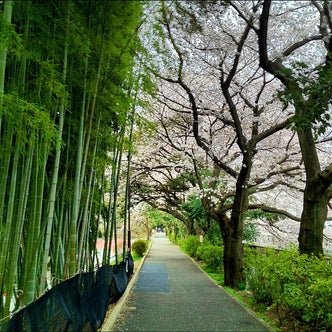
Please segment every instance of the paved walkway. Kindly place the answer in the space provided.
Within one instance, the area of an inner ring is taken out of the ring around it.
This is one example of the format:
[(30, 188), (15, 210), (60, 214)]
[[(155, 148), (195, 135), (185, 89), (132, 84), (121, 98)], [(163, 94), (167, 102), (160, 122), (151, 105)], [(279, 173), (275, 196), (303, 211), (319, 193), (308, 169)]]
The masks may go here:
[(114, 320), (114, 324), (108, 328), (112, 331), (257, 331), (269, 331), (269, 328), (243, 307), (202, 272), (190, 258), (184, 254), (160, 232), (155, 237), (148, 255), (132, 287), (122, 305), (119, 313)]

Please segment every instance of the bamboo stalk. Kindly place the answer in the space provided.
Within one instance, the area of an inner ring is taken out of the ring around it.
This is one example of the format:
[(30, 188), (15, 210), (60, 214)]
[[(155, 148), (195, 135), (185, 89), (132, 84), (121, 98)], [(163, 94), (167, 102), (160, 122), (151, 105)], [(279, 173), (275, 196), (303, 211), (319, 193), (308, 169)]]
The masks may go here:
[[(59, 111), (59, 115), (58, 134), (56, 142), (55, 154), (55, 158), (50, 191), (50, 196), (47, 214), (47, 224), (44, 244), (42, 270), (40, 288), (41, 290), (45, 289), (46, 285), (47, 277), (47, 268), (50, 248), (52, 228), (54, 219), (54, 211), (58, 181), (58, 176), (60, 164), (61, 149), (65, 115), (65, 100), (62, 100)], [(66, 40), (64, 49), (63, 72), (63, 82), (66, 82), (67, 69), (68, 51), (68, 44)]]
[[(4, 94), (5, 90), (5, 74), (6, 70), (7, 54), (8, 48), (6, 44), (4, 44), (0, 43), (0, 105), (1, 103), (2, 95)], [(3, 14), (4, 22), (10, 25), (12, 18), (13, 1), (9, 0), (4, 1), (4, 9)]]

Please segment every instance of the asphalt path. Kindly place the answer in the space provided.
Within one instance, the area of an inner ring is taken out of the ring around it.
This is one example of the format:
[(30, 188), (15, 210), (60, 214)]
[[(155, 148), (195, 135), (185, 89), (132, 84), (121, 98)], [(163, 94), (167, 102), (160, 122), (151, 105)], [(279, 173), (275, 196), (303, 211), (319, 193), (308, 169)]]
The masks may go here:
[(271, 331), (267, 325), (256, 317), (253, 313), (245, 308), (212, 280), (186, 255), (168, 240), (163, 233), (156, 233), (150, 250), (131, 288), (127, 294), (116, 317), (112, 317), (113, 322), (108, 330), (113, 331), (257, 331)]

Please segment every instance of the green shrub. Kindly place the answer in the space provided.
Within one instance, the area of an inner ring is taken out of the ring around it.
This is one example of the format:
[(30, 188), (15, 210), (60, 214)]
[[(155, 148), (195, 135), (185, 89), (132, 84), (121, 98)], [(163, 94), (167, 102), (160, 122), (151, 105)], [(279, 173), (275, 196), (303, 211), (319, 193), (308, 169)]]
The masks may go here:
[(215, 269), (223, 264), (223, 248), (224, 247), (215, 245), (207, 244), (203, 244), (197, 248), (196, 257), (204, 262), (207, 266), (212, 268)]
[(268, 251), (265, 255), (252, 252), (247, 253), (245, 260), (247, 267), (247, 280), (249, 287), (253, 292), (254, 297), (257, 302), (277, 308), (280, 321), (286, 319), (293, 322), (294, 328), (300, 325), (303, 329), (324, 330), (329, 330), (332, 326), (332, 281), (330, 276), (332, 275), (332, 266), (328, 264), (325, 260), (314, 256), (300, 255), (297, 250), (286, 250), (279, 253)]
[(307, 292), (307, 296), (308, 304), (310, 300), (310, 306), (307, 306), (305, 311), (303, 317), (306, 322), (311, 323), (310, 325), (316, 324), (322, 328), (320, 329), (332, 330), (332, 280), (330, 274), (330, 278), (325, 279), (321, 278), (315, 281), (312, 285), (308, 287)]
[(222, 245), (223, 241), (221, 236), (220, 229), (219, 225), (213, 220), (211, 220), (211, 223), (209, 228), (204, 235), (204, 242), (206, 242), (206, 241), (210, 244), (214, 245), (218, 245), (218, 246)]
[(145, 240), (136, 240), (136, 241), (132, 243), (132, 249), (138, 256), (143, 257), (146, 252), (147, 251), (149, 242)]
[(175, 244), (177, 244), (176, 237), (177, 236), (173, 233), (169, 233), (168, 236), (167, 236), (170, 241), (171, 242)]
[(168, 233), (168, 235), (167, 236), (170, 241), (175, 244), (179, 246), (181, 246), (182, 236), (176, 233)]
[(271, 294), (270, 285), (270, 280), (264, 277), (264, 272), (263, 267), (267, 267), (266, 260), (267, 262), (267, 258), (265, 255), (261, 254), (255, 249), (249, 249), (249, 248), (245, 250), (245, 260), (244, 260), (246, 268), (246, 280), (249, 288), (253, 293), (254, 299), (257, 303), (261, 303), (266, 306), (270, 306), (273, 302)]
[(181, 248), (191, 257), (197, 258), (196, 257), (197, 248), (201, 245), (201, 244), (198, 237), (199, 236), (191, 235), (181, 241)]

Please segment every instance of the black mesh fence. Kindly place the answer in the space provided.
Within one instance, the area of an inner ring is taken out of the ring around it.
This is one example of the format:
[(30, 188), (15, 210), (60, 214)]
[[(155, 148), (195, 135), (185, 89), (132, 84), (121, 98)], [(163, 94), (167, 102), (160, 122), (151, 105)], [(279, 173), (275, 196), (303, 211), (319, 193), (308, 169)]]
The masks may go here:
[(126, 261), (114, 266), (108, 265), (104, 265), (95, 272), (81, 273), (55, 286), (37, 300), (14, 314), (6, 325), (2, 325), (0, 330), (17, 332), (18, 331), (27, 331), (31, 332), (42, 331), (96, 331), (102, 324), (106, 314), (109, 304), (117, 301), (122, 295), (126, 289), (130, 277), (133, 272), (134, 263), (130, 254)]

